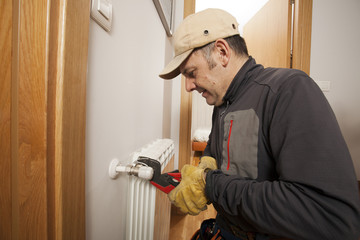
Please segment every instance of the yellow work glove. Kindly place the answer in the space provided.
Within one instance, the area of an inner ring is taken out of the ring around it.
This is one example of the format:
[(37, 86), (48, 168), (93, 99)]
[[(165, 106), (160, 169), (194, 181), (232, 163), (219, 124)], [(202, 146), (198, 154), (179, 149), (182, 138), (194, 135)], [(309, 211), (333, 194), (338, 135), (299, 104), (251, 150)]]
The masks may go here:
[(216, 161), (213, 157), (207, 156), (203, 156), (205, 157), (202, 157), (199, 164), (199, 168), (211, 170), (213, 170), (217, 169), (217, 165)]
[(203, 157), (198, 167), (190, 165), (185, 165), (181, 170), (181, 182), (175, 189), (170, 192), (168, 196), (170, 200), (175, 206), (179, 207), (182, 212), (187, 213), (193, 215), (198, 215), (199, 213), (207, 208), (208, 199), (205, 195), (205, 171), (217, 169), (216, 160), (211, 157)]
[(183, 213), (187, 213), (193, 215), (197, 215), (208, 207), (206, 205), (208, 201), (205, 195), (205, 190), (204, 169), (200, 168), (190, 165), (184, 165), (181, 171), (181, 181), (179, 185), (168, 194), (168, 196), (171, 202), (180, 209)]

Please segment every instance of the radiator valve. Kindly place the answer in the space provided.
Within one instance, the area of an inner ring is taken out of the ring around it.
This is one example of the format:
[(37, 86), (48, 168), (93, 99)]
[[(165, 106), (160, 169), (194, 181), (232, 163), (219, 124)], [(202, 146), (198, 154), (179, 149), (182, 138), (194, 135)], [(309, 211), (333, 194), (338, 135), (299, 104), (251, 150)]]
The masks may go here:
[(134, 164), (122, 165), (119, 160), (115, 158), (110, 163), (109, 170), (109, 174), (110, 178), (114, 179), (121, 173), (126, 173), (130, 175), (136, 176), (143, 179), (150, 180), (153, 178), (154, 171), (153, 168), (147, 166), (143, 164), (138, 162)]

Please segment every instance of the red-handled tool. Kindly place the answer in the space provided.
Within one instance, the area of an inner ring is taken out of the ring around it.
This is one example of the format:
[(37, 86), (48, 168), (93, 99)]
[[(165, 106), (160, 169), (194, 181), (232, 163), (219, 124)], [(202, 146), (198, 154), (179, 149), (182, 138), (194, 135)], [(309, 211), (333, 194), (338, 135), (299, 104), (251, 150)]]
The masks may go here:
[(153, 168), (154, 171), (153, 178), (150, 180), (151, 184), (158, 188), (160, 190), (168, 194), (169, 193), (180, 183), (181, 179), (181, 173), (177, 170), (170, 172), (161, 174), (161, 166), (159, 161), (152, 159), (144, 157), (138, 157), (140, 158), (136, 161), (143, 163), (148, 166), (152, 168)]

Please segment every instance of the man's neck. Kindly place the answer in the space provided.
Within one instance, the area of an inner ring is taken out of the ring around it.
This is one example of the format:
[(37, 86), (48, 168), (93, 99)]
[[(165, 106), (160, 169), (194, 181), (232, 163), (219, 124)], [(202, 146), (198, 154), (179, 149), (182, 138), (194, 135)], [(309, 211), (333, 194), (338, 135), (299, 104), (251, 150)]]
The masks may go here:
[(235, 77), (236, 75), (246, 62), (248, 61), (249, 57), (250, 56), (239, 56), (241, 57), (237, 57), (231, 62), (230, 69), (231, 75), (229, 84), (229, 86), (231, 82)]

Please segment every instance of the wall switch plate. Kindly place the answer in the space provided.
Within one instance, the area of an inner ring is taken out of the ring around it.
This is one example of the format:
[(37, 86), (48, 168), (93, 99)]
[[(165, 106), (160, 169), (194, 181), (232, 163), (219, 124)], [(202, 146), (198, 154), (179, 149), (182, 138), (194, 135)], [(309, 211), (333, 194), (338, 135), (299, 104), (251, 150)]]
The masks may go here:
[(112, 22), (112, 0), (92, 0), (91, 7), (91, 18), (96, 22), (105, 30), (110, 33)]
[(330, 81), (315, 81), (323, 92), (329, 92), (330, 90)]

